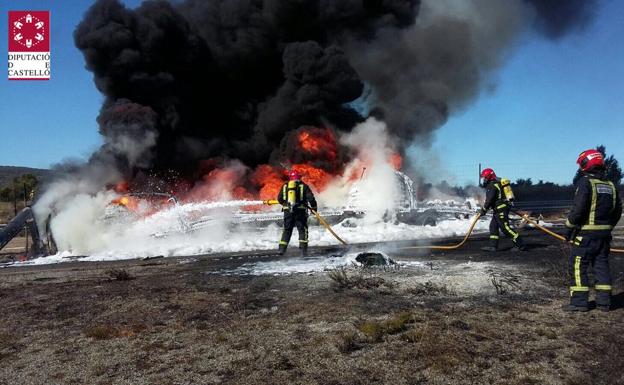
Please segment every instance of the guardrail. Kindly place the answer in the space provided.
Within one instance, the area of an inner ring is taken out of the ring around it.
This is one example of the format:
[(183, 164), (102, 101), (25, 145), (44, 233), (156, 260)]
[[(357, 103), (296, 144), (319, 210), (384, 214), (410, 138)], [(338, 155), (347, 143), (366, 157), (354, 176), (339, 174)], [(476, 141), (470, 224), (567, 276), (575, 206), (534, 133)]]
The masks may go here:
[(514, 202), (514, 208), (521, 210), (544, 211), (548, 211), (563, 210), (570, 209), (573, 203), (573, 200), (548, 200), (546, 201), (520, 201)]

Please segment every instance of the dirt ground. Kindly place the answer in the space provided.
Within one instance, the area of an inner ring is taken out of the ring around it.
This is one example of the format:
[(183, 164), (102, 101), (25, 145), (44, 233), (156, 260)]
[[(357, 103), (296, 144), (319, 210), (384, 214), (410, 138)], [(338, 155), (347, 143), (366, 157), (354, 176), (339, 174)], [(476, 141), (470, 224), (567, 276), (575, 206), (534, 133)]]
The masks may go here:
[[(96, 263), (74, 262), (57, 265), (0, 269), (0, 384), (453, 384), (624, 384), (624, 309), (624, 263), (620, 255), (612, 258), (612, 272), (615, 279), (615, 309), (607, 314), (596, 310), (581, 314), (565, 314), (560, 309), (566, 298), (566, 248), (542, 236), (526, 231), (530, 251), (520, 252), (509, 249), (487, 254), (478, 250), (487, 240), (470, 241), (465, 248), (455, 252), (436, 252), (395, 249), (388, 253), (402, 264), (384, 268), (351, 267), (309, 274), (251, 276), (219, 273), (233, 270), (243, 264), (277, 259), (267, 253), (245, 254)], [(321, 258), (341, 250), (314, 249), (310, 258)]]

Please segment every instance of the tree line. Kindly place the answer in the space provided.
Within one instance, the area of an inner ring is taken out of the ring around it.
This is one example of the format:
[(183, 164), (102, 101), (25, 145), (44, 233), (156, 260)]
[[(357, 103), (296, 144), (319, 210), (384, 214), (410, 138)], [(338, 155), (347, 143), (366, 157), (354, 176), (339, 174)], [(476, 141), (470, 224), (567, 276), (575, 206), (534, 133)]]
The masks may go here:
[(6, 186), (0, 189), (0, 201), (9, 202), (13, 202), (14, 200), (23, 201), (23, 200), (32, 201), (37, 189), (39, 182), (38, 178), (33, 174), (27, 173), (14, 178), (13, 181)]
[[(561, 200), (569, 200), (573, 199), (575, 190), (575, 185), (582, 174), (578, 170), (568, 185), (561, 185), (546, 181), (540, 180), (535, 184), (531, 178), (523, 179), (518, 179), (511, 184), (517, 202), (518, 201), (538, 201)], [(476, 186), (452, 186), (447, 181), (443, 181), (437, 184), (426, 183), (418, 185), (418, 199), (435, 198), (435, 192), (441, 192), (450, 196), (469, 197), (475, 195), (475, 192), (479, 192)], [(605, 145), (600, 145), (595, 148), (602, 153), (605, 159), (606, 178), (614, 183), (618, 189), (622, 190), (622, 185), (623, 173), (618, 161), (613, 155), (607, 156)]]

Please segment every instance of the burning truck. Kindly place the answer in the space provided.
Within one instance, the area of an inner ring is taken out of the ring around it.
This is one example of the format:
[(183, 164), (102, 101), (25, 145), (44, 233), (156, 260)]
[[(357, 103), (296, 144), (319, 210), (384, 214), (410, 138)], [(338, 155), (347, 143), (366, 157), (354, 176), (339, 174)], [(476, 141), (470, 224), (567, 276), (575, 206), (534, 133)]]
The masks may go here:
[[(177, 179), (166, 184), (142, 181), (138, 178), (120, 181), (103, 189), (75, 194), (76, 186), (81, 186), (82, 180), (59, 181), (52, 185), (34, 207), (39, 233), (49, 235), (48, 239), (57, 239), (61, 250), (81, 250), (85, 253), (94, 248), (75, 247), (76, 242), (90, 242), (89, 237), (104, 243), (114, 244), (130, 228), (143, 226), (142, 237), (146, 234), (155, 239), (187, 236), (191, 238), (209, 228), (224, 227), (236, 232), (242, 229), (260, 229), (281, 225), (283, 215), (278, 207), (265, 205), (267, 200), (275, 199), (281, 187), (286, 169), (295, 169), (303, 175), (303, 180), (311, 186), (319, 203), (319, 214), (334, 226), (355, 227), (358, 219), (365, 219), (370, 223), (399, 223), (421, 226), (435, 226), (439, 221), (452, 218), (466, 218), (475, 212), (475, 202), (437, 201), (417, 202), (414, 181), (401, 171), (402, 160), (386, 139), (385, 124), (371, 119), (339, 139), (331, 129), (306, 127), (296, 131), (296, 140), (290, 143), (299, 155), (274, 165), (266, 164), (250, 169), (237, 162), (207, 162), (201, 178), (191, 185)], [(65, 191), (74, 193), (62, 199), (51, 195)], [(346, 162), (337, 155), (341, 151), (351, 152)], [(34, 223), (35, 217), (31, 213), (27, 219)], [(312, 218), (311, 225), (319, 224)], [(107, 248), (105, 244), (94, 249)], [(45, 206), (50, 201), (54, 206)]]
[[(177, 225), (167, 232), (154, 232), (153, 237), (166, 237), (174, 234), (195, 232), (212, 225), (221, 220), (224, 211), (228, 211), (230, 217), (229, 226), (234, 227), (243, 226), (264, 227), (271, 224), (282, 225), (283, 216), (280, 209), (261, 207), (269, 201), (249, 200), (236, 200), (187, 204), (181, 203), (174, 195), (160, 194), (129, 194), (113, 200), (107, 208), (103, 220), (114, 226), (120, 226), (136, 220), (143, 215), (150, 215), (165, 206), (173, 207), (176, 213)], [(402, 172), (394, 171), (397, 194), (394, 208), (383, 213), (382, 221), (397, 222), (422, 226), (435, 226), (438, 221), (453, 218), (462, 219), (474, 214), (476, 206), (468, 200), (463, 203), (456, 201), (437, 201), (417, 202), (412, 179)], [(362, 218), (368, 214), (367, 200), (360, 189), (360, 184), (356, 181), (351, 187), (344, 205), (335, 207), (321, 206), (318, 212), (329, 224), (342, 226), (351, 226), (351, 219)], [(318, 225), (317, 221), (313, 219), (311, 225)]]
[[(438, 221), (451, 218), (465, 218), (474, 213), (475, 205), (453, 202), (417, 202), (414, 181), (402, 171), (402, 157), (395, 151), (387, 136), (385, 123), (373, 119), (356, 126), (353, 132), (339, 136), (332, 129), (304, 126), (295, 131), (278, 165), (262, 164), (251, 170), (236, 162), (216, 167), (205, 163), (209, 169), (203, 171), (203, 177), (191, 187), (177, 187), (177, 191), (166, 194), (150, 192), (131, 193), (126, 182), (118, 189), (128, 192), (113, 199), (106, 209), (103, 219), (112, 226), (122, 226), (168, 208), (174, 214), (176, 225), (164, 231), (155, 231), (152, 236), (163, 237), (181, 233), (192, 233), (221, 222), (226, 215), (229, 227), (265, 227), (271, 224), (281, 225), (283, 215), (279, 207), (265, 205), (270, 200), (274, 200), (281, 188), (287, 169), (294, 169), (303, 175), (303, 180), (312, 187), (319, 203), (319, 214), (331, 225), (352, 226), (353, 219), (372, 217), (376, 221), (435, 226)], [(317, 220), (311, 219), (313, 226)]]

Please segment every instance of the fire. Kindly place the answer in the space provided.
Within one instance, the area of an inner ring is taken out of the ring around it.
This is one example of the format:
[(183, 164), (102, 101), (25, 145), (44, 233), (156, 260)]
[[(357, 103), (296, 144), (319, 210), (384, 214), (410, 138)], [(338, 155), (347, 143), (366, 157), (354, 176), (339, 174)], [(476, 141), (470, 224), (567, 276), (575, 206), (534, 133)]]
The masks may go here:
[(303, 127), (298, 136), (298, 143), (301, 149), (302, 150), (312, 155), (318, 156), (324, 160), (332, 162), (337, 158), (337, 150), (338, 152), (336, 136), (333, 131), (327, 128), (307, 127)]
[(283, 174), (273, 167), (269, 165), (259, 165), (251, 176), (251, 182), (260, 187), (258, 195), (261, 200), (275, 199), (279, 192), (284, 181)]
[(327, 185), (335, 176), (319, 168), (317, 168), (308, 164), (296, 164), (291, 167), (301, 174), (303, 181), (310, 185), (318, 191), (323, 191)]
[(123, 194), (127, 193), (130, 191), (129, 187), (129, 183), (126, 181), (121, 181), (114, 185), (113, 190), (118, 193)]
[(366, 172), (367, 167), (365, 163), (358, 159), (355, 159), (349, 166), (345, 171), (346, 180), (350, 182), (355, 182), (359, 180), (363, 177)]
[(396, 153), (394, 153), (390, 156), (389, 161), (390, 163), (395, 170), (400, 171), (402, 167), (403, 160), (400, 154)]
[(140, 201), (136, 198), (129, 195), (124, 195), (120, 197), (112, 200), (110, 204), (115, 204), (121, 206), (123, 206), (129, 210), (135, 213), (139, 211)]
[[(368, 156), (367, 149), (357, 149), (361, 152), (355, 158), (341, 147), (332, 128), (321, 128), (305, 126), (291, 133), (286, 151), (277, 160), (283, 162), (281, 166), (263, 164), (251, 169), (239, 162), (220, 158), (206, 159), (200, 163), (196, 176), (189, 179), (179, 178), (169, 182), (167, 189), (173, 193), (181, 202), (191, 202), (235, 200), (270, 200), (276, 198), (282, 186), (287, 181), (288, 170), (294, 170), (302, 174), (302, 180), (316, 192), (323, 192), (332, 181), (336, 180), (350, 184), (360, 180), (369, 168), (374, 167), (373, 159)], [(163, 207), (152, 198), (137, 198), (130, 195), (130, 186), (137, 187), (132, 183), (123, 180), (110, 188), (123, 195), (110, 203), (123, 206), (140, 215), (139, 209), (145, 211), (146, 206), (151, 208), (152, 213)], [(396, 170), (402, 169), (403, 159), (399, 153), (393, 152), (387, 154), (386, 162)], [(246, 211), (263, 210), (267, 207), (246, 207)]]
[(187, 202), (206, 201), (216, 201), (232, 199), (253, 199), (253, 195), (243, 186), (244, 169), (237, 166), (232, 167), (218, 168), (213, 169), (207, 174), (202, 177), (202, 180), (195, 184), (191, 190), (183, 196), (182, 200)]

